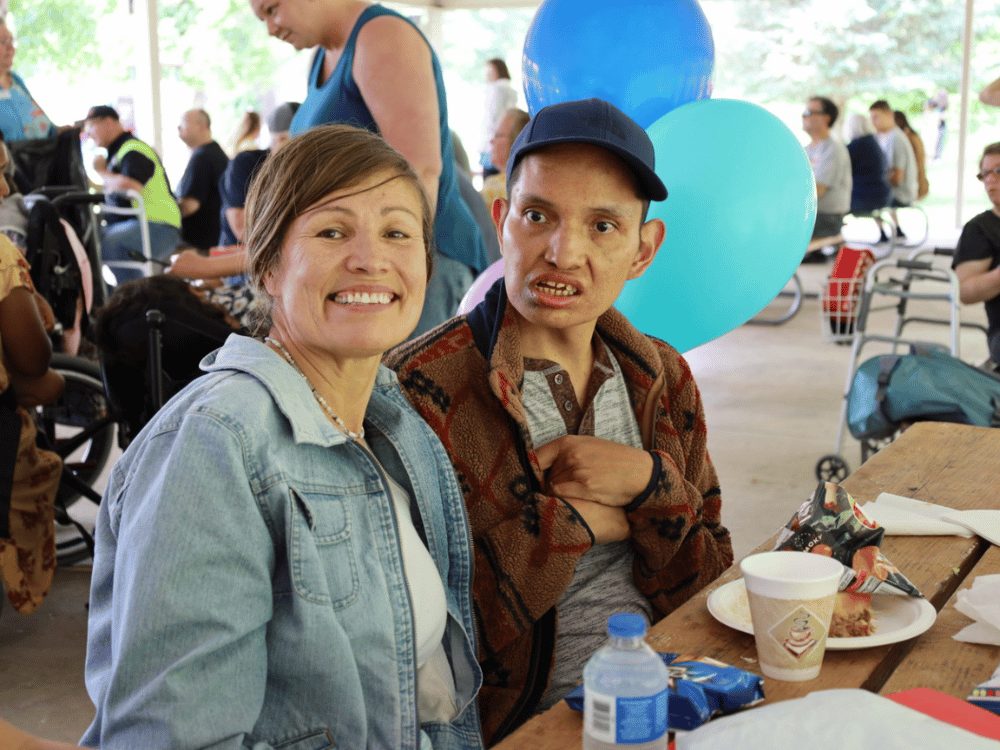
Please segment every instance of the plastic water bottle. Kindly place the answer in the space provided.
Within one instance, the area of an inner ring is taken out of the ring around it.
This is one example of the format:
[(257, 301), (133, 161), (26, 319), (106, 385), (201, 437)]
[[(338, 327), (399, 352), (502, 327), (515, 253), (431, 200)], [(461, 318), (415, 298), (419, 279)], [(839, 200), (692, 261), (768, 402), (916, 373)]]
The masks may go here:
[(668, 686), (668, 670), (662, 660), (645, 642), (646, 626), (644, 618), (636, 614), (616, 613), (608, 618), (609, 642), (593, 655), (584, 668), (584, 721), (583, 750), (614, 750), (620, 748), (631, 750), (665, 750), (667, 743)]

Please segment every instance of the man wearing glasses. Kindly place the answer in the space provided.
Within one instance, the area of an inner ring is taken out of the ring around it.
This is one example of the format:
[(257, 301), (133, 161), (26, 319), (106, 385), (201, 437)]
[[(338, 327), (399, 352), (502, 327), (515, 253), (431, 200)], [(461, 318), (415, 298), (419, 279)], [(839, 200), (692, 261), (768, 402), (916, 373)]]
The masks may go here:
[[(814, 172), (818, 201), (816, 221), (812, 235), (813, 239), (836, 236), (840, 234), (844, 216), (849, 212), (852, 188), (852, 177), (850, 157), (846, 145), (831, 137), (831, 129), (838, 117), (838, 108), (829, 98), (816, 96), (809, 99), (806, 108), (802, 113), (803, 129), (810, 137), (810, 142), (805, 148)], [(823, 262), (826, 258), (821, 248), (805, 254), (803, 262)]]
[(980, 160), (978, 178), (983, 183), (987, 196), (992, 204), (992, 208), (974, 217), (964, 227), (954, 256), (953, 267), (960, 281), (960, 297), (963, 304), (984, 303), (988, 321), (987, 334), (990, 356), (993, 363), (1000, 365), (1000, 141), (986, 146)]

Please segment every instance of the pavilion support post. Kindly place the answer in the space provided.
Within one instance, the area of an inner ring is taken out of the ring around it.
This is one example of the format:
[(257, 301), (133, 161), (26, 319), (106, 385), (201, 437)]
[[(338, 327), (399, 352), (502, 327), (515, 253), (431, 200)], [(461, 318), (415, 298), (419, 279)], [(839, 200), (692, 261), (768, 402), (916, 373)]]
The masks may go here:
[(971, 53), (974, 40), (973, 20), (974, 16), (974, 0), (966, 0), (964, 22), (962, 52), (962, 64), (960, 89), (960, 116), (958, 161), (956, 173), (957, 184), (955, 194), (955, 228), (963, 227), (964, 181), (966, 165), (966, 151), (968, 130), (969, 108), (969, 95), (971, 71)]
[(158, 0), (135, 0), (134, 7), (138, 43), (136, 53), (136, 98), (134, 104), (137, 130), (142, 134), (143, 140), (152, 145), (159, 154), (163, 154), (161, 93), (160, 84), (161, 74), (159, 52), (158, 21)]

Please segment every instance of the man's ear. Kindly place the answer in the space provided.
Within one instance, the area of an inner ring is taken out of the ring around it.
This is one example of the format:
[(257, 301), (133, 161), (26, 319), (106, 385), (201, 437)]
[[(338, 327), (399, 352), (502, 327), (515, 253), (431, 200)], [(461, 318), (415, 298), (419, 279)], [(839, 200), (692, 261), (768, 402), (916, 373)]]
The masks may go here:
[(498, 198), (494, 200), (491, 210), (492, 218), (495, 225), (499, 246), (502, 255), (503, 253), (503, 225), (509, 212), (510, 206), (508, 199)]
[(628, 279), (634, 279), (642, 275), (653, 261), (665, 237), (666, 229), (664, 222), (659, 219), (651, 219), (643, 224), (640, 228), (640, 240), (639, 247), (630, 267)]

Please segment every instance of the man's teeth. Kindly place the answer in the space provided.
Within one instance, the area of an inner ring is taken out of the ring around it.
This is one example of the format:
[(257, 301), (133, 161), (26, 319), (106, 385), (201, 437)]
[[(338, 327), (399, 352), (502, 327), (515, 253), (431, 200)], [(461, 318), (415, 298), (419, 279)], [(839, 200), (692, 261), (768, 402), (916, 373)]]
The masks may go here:
[(334, 295), (334, 302), (341, 304), (388, 304), (392, 301), (393, 295), (388, 292), (345, 292)]
[(555, 296), (570, 296), (577, 293), (577, 289), (571, 285), (559, 282), (543, 282), (538, 282), (538, 286), (542, 291)]

